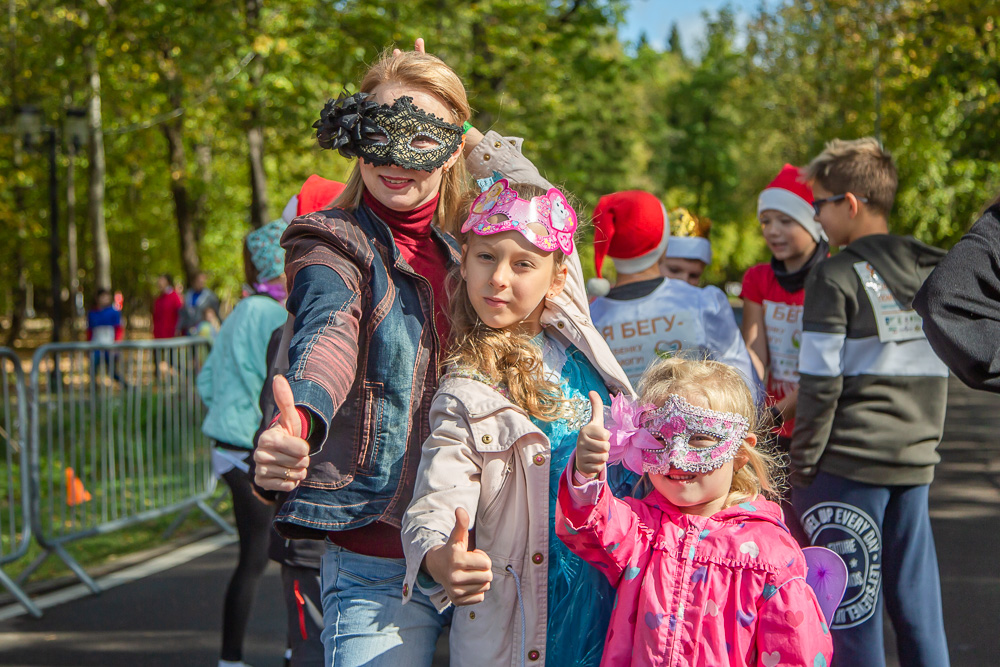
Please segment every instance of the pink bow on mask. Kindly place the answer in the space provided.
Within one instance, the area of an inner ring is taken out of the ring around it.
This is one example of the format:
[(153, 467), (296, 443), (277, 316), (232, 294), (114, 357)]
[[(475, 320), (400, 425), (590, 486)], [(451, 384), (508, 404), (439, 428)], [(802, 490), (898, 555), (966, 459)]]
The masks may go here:
[[(525, 200), (509, 185), (508, 179), (500, 179), (477, 197), (472, 206), (469, 217), (460, 229), (463, 234), (471, 229), (475, 234), (482, 236), (514, 230), (519, 232), (531, 243), (543, 251), (549, 252), (559, 249), (569, 256), (573, 250), (573, 236), (578, 226), (577, 215), (564, 195), (557, 189), (551, 188), (544, 195)], [(544, 235), (533, 226), (544, 229)]]
[(638, 405), (622, 393), (613, 396), (610, 412), (610, 421), (605, 425), (611, 433), (611, 445), (609, 455), (609, 464), (621, 462), (625, 467), (637, 474), (643, 474), (643, 459), (642, 454), (644, 450), (664, 450), (664, 443), (654, 438), (650, 432), (640, 424), (643, 413), (657, 407), (651, 404)]

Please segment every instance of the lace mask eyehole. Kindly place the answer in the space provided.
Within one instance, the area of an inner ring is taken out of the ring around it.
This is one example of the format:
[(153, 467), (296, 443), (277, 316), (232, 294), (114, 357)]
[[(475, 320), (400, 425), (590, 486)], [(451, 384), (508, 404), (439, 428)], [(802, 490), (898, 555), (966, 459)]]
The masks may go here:
[(424, 151), (438, 148), (442, 146), (441, 142), (427, 134), (418, 134), (412, 138), (409, 144), (410, 148)]
[(723, 441), (713, 436), (705, 434), (696, 433), (689, 436), (689, 446), (693, 449), (704, 450), (711, 449), (719, 445)]

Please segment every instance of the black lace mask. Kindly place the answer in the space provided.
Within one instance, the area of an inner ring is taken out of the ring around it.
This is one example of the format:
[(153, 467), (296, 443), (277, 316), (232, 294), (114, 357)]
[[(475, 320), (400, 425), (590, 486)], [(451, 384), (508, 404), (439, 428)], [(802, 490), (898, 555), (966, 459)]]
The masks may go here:
[(414, 106), (412, 98), (402, 95), (390, 106), (375, 103), (366, 92), (349, 96), (342, 95), (336, 100), (329, 100), (321, 113), (321, 119), (312, 125), (317, 131), (317, 137), (321, 147), (337, 150), (346, 157), (360, 157), (370, 164), (379, 166), (392, 164), (405, 169), (421, 170), (430, 172), (443, 166), (461, 145), (462, 129)]

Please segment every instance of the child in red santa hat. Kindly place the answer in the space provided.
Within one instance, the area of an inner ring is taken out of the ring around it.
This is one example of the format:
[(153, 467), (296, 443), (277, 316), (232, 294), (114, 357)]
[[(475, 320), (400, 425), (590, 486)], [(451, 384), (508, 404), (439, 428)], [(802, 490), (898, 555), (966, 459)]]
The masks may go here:
[[(591, 315), (597, 328), (605, 338), (631, 381), (635, 382), (654, 360), (684, 352), (703, 354), (734, 367), (744, 376), (755, 398), (763, 399), (763, 392), (726, 296), (716, 287), (696, 287), (683, 280), (667, 278), (661, 274), (659, 263), (672, 242), (668, 216), (661, 202), (649, 192), (635, 190), (615, 193), (602, 197), (594, 211), (596, 277), (587, 283), (591, 293), (599, 295), (591, 304)], [(614, 261), (617, 277), (614, 288), (601, 275), (605, 255)]]
[(787, 452), (794, 426), (794, 417), (798, 391), (798, 357), (806, 279), (811, 269), (828, 255), (829, 248), (822, 230), (814, 218), (812, 189), (800, 179), (799, 168), (786, 163), (779, 173), (758, 197), (758, 217), (765, 240), (772, 254), (772, 261), (751, 267), (745, 274), (742, 286), (744, 304), (742, 332), (757, 372), (767, 379), (768, 402), (776, 425), (778, 447)]

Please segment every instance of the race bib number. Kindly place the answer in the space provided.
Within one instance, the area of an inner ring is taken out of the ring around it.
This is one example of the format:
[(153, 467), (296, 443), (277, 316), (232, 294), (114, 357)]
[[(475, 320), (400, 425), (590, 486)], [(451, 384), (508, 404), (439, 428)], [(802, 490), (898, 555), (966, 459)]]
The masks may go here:
[(882, 278), (869, 262), (857, 262), (853, 266), (860, 278), (872, 306), (876, 321), (878, 334), (880, 342), (899, 342), (924, 338), (921, 317), (912, 309), (906, 309), (894, 296)]
[(610, 324), (601, 328), (600, 332), (607, 341), (630, 381), (635, 382), (652, 362), (658, 359), (674, 356), (683, 350), (701, 347), (705, 338), (698, 313), (694, 311), (675, 311), (668, 315), (657, 316)]
[(799, 380), (798, 361), (802, 324), (803, 307), (765, 300), (762, 303), (764, 314), (771, 377), (777, 381), (797, 384)]

